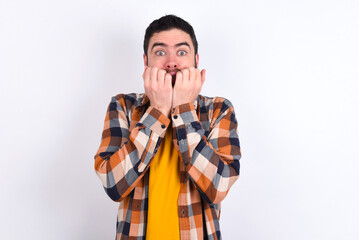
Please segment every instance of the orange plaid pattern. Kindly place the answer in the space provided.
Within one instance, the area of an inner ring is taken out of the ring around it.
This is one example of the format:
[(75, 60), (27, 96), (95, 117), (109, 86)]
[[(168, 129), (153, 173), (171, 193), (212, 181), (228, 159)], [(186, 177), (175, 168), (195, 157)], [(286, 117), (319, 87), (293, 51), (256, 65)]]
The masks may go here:
[(119, 202), (118, 216), (116, 228), (116, 239), (145, 239), (147, 218), (149, 171), (150, 164), (158, 149), (168, 126), (172, 123), (173, 133), (173, 142), (181, 158), (180, 171), (180, 193), (178, 199), (178, 210), (180, 235), (181, 239), (221, 239), (219, 224), (220, 212), (220, 203), (225, 197), (239, 175), (241, 151), (237, 131), (237, 122), (232, 104), (226, 99), (217, 97), (211, 98), (199, 95), (194, 103), (183, 104), (172, 109), (170, 120), (158, 110), (150, 106), (148, 97), (144, 94), (133, 94), (120, 94), (112, 98), (107, 110), (100, 147), (95, 155), (95, 170), (103, 185), (106, 192), (112, 200)]

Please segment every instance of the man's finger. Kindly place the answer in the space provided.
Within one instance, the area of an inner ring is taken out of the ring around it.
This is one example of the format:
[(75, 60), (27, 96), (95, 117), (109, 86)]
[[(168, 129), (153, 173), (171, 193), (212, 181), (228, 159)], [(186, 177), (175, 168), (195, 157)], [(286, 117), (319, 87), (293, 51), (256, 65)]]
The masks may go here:
[(151, 68), (146, 66), (143, 74), (144, 84), (147, 88), (148, 87), (150, 86), (150, 80)]
[(195, 82), (197, 78), (196, 68), (192, 67), (190, 68), (189, 69), (190, 75), (189, 80), (190, 82), (195, 83)]
[(204, 69), (202, 69), (201, 74), (201, 78), (202, 86), (204, 84), (205, 80), (206, 70)]
[(142, 75), (143, 79), (145, 79), (145, 74), (148, 67), (146, 66)]
[(171, 87), (172, 89), (172, 77), (170, 73), (166, 73), (164, 79), (165, 77), (164, 84), (166, 87)]
[(165, 79), (166, 71), (162, 69), (159, 69), (157, 73), (157, 84), (158, 82), (159, 86), (163, 86), (165, 83)]
[(184, 85), (188, 84), (188, 83), (190, 79), (189, 80), (190, 76), (190, 72), (189, 69), (183, 69), (181, 70), (182, 74), (182, 81)]
[(154, 67), (155, 68), (152, 68), (151, 72), (150, 81), (150, 85), (152, 88), (156, 88), (157, 86), (157, 76), (158, 68)]
[(178, 71), (176, 74), (176, 78), (175, 87), (178, 86), (182, 86), (183, 84), (183, 75), (182, 71)]

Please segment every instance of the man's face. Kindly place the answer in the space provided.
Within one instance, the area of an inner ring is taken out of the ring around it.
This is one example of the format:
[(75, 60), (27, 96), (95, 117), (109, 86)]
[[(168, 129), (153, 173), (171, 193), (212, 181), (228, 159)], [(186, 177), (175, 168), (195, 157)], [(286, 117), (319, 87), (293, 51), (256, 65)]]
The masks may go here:
[(181, 30), (177, 29), (170, 29), (172, 30), (162, 31), (158, 33), (154, 33), (152, 37), (150, 38), (147, 53), (147, 58), (144, 53), (144, 62), (145, 66), (152, 67), (156, 67), (165, 70), (173, 76), (173, 81), (175, 80), (175, 76), (177, 71), (187, 68), (194, 67), (198, 66), (199, 55), (195, 53), (193, 44), (189, 34)]

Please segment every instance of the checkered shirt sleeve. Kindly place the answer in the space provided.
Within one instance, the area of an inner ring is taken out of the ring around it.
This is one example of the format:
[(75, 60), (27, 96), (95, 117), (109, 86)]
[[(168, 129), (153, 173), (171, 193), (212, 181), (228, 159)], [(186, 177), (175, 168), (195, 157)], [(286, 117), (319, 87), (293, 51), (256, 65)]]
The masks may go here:
[(193, 103), (183, 104), (173, 109), (172, 114), (172, 119), (173, 127), (176, 131), (176, 144), (181, 156), (181, 158), (191, 179), (200, 193), (202, 198), (206, 200), (209, 204), (216, 204), (221, 202), (227, 194), (230, 188), (237, 179), (239, 175), (239, 161), (241, 157), (241, 153), (237, 131), (237, 122), (232, 104), (229, 100), (216, 97), (213, 103), (203, 109), (202, 114), (207, 114), (211, 115), (212, 120), (210, 128), (211, 132), (206, 132), (201, 123)]
[[(112, 98), (108, 107), (104, 123), (104, 129), (102, 134), (102, 138), (100, 146), (95, 156), (95, 169), (96, 173), (101, 180), (106, 192), (111, 199), (118, 202), (124, 199), (131, 192), (148, 168), (150, 161), (160, 143), (170, 122), (170, 120), (158, 110), (150, 106), (142, 116), (133, 116), (131, 123), (136, 125), (131, 129), (130, 123), (126, 114), (132, 109), (127, 109), (125, 96), (120, 94)], [(135, 118), (140, 117), (140, 119)]]

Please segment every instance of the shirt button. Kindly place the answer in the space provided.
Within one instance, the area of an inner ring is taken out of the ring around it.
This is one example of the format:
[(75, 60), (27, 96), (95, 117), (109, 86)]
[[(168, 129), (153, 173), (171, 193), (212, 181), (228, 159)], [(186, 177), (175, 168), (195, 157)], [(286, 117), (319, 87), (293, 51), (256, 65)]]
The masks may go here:
[(176, 115), (174, 115), (174, 119), (177, 119), (179, 117)]
[(160, 126), (164, 129), (166, 126), (163, 124)]

